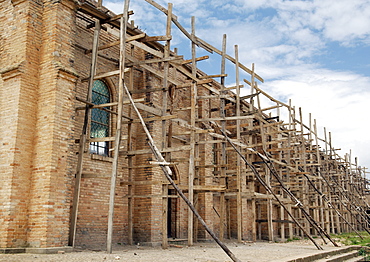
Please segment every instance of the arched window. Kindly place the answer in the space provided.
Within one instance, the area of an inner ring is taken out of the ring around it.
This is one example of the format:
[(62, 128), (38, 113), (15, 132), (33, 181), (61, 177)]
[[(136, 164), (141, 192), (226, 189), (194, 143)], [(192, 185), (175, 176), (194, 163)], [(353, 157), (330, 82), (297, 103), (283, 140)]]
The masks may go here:
[[(91, 111), (91, 119), (90, 138), (101, 138), (109, 136), (109, 112), (105, 111), (100, 108), (93, 108)], [(110, 102), (110, 94), (108, 86), (104, 82), (100, 80), (96, 80), (93, 84), (92, 95), (92, 103), (96, 105), (101, 104), (105, 104)], [(90, 153), (108, 156), (109, 154), (109, 142), (103, 141), (105, 142), (90, 142)]]

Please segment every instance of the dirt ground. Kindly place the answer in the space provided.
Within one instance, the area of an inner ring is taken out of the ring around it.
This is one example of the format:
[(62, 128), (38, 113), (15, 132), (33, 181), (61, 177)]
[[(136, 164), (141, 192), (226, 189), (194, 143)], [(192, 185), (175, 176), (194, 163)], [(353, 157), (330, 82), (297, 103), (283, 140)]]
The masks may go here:
[[(19, 262), (39, 261), (46, 262), (80, 262), (99, 261), (103, 262), (114, 261), (124, 261), (137, 262), (152, 261), (159, 262), (163, 261), (186, 262), (192, 261), (205, 262), (219, 262), (232, 261), (216, 243), (198, 243), (193, 246), (189, 247), (182, 245), (173, 246), (167, 249), (163, 249), (159, 247), (125, 246), (115, 248), (112, 254), (108, 254), (103, 251), (80, 250), (76, 252), (60, 254), (0, 254), (0, 261)], [(295, 241), (287, 243), (270, 243), (266, 242), (246, 243), (226, 242), (226, 244), (235, 255), (239, 259), (244, 262), (265, 262), (269, 261), (280, 262), (287, 261), (296, 258), (303, 257), (322, 252), (308, 241), (303, 240), (301, 241)], [(328, 245), (323, 245), (324, 251), (328, 251), (339, 248)]]

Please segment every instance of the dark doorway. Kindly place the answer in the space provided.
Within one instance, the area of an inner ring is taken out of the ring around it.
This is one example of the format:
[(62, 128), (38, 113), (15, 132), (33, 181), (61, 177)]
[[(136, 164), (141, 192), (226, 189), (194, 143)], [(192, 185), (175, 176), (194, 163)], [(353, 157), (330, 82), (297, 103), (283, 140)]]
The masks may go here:
[(172, 196), (176, 196), (176, 193), (174, 189), (169, 189), (168, 192), (169, 197), (168, 198), (168, 203), (167, 222), (167, 232), (168, 238), (172, 238), (174, 239), (178, 237), (177, 234), (177, 216), (178, 202), (178, 198), (170, 197)]

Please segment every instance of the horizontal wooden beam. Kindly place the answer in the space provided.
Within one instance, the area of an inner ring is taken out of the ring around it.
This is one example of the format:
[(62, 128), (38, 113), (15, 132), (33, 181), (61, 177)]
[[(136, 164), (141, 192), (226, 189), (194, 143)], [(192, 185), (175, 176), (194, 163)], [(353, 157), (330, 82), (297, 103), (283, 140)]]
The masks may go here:
[(175, 56), (177, 57), (172, 57), (164, 58), (154, 59), (142, 60), (134, 62), (129, 62), (124, 65), (127, 67), (136, 66), (144, 64), (150, 64), (164, 62), (173, 62), (178, 60), (182, 60), (183, 58), (183, 56)]
[(229, 75), (225, 74), (219, 74), (215, 75), (208, 75), (200, 76), (199, 79), (204, 79), (213, 78), (222, 77), (226, 77)]
[[(196, 61), (196, 62), (208, 59), (210, 57), (206, 55), (206, 56), (199, 57), (195, 59)], [(184, 64), (187, 64), (192, 63), (192, 59), (188, 59), (190, 60), (185, 60), (180, 63)]]
[(197, 122), (201, 122), (214, 121), (232, 121), (237, 120), (252, 119), (255, 117), (253, 116), (234, 116), (230, 117), (220, 117), (210, 118), (196, 119)]
[[(119, 45), (120, 44), (120, 40), (117, 40), (104, 45), (102, 45), (98, 47), (98, 51), (102, 50)], [(125, 42), (127, 43), (132, 41), (140, 39), (146, 37), (146, 34), (144, 33), (136, 35), (132, 36), (129, 36), (127, 37)], [(85, 51), (85, 54), (88, 54), (92, 52), (92, 49), (90, 49)]]
[(140, 39), (140, 42), (145, 42), (162, 41), (167, 41), (172, 40), (172, 36), (145, 36), (145, 37)]

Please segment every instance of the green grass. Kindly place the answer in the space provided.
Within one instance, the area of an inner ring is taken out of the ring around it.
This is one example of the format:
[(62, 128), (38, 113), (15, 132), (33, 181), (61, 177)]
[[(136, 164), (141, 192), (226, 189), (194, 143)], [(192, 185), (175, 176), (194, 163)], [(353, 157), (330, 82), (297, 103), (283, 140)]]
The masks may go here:
[(293, 239), (289, 238), (285, 241), (287, 242), (291, 242), (296, 240), (300, 240), (301, 239), (297, 237), (293, 237)]
[(357, 234), (352, 232), (353, 233), (348, 233), (336, 234), (330, 235), (338, 242), (340, 242), (345, 245), (357, 245), (370, 247), (370, 234), (369, 234), (366, 232), (360, 232), (360, 234), (363, 238), (362, 240)]
[(363, 260), (360, 261), (370, 261), (370, 258), (369, 251), (364, 248), (362, 248), (358, 251), (358, 255), (363, 257)]
[(363, 239), (360, 238), (357, 233), (352, 232), (352, 233), (332, 234), (331, 233), (331, 237), (338, 243), (339, 242), (345, 245), (356, 245), (363, 246), (363, 248), (359, 249), (358, 254), (363, 257), (364, 260), (361, 261), (370, 261), (370, 254), (369, 250), (370, 244), (370, 235), (366, 232), (359, 232)]

